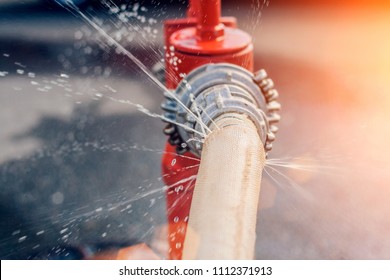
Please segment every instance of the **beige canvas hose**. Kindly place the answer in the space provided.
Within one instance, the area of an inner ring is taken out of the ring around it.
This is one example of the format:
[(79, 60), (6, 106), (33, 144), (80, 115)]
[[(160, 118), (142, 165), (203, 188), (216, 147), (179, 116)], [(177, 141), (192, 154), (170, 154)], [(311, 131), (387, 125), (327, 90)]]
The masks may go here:
[(256, 224), (262, 171), (265, 161), (265, 152), (256, 128), (252, 121), (244, 115), (238, 114), (230, 114), (217, 119), (211, 133), (206, 138), (203, 147), (200, 166), (193, 197), (183, 251), (183, 259), (252, 259), (254, 255), (254, 248), (256, 236)]

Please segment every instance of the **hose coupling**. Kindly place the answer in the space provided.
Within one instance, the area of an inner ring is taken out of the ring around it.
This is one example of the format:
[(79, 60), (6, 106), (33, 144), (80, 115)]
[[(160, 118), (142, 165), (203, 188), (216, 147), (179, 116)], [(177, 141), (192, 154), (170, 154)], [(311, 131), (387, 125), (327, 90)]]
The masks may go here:
[(169, 143), (176, 146), (176, 150), (180, 154), (189, 151), (200, 157), (204, 140), (217, 118), (233, 113), (246, 114), (255, 124), (262, 142), (267, 153), (272, 149), (272, 143), (275, 139), (275, 135), (278, 130), (277, 125), (280, 119), (278, 112), (281, 106), (278, 102), (278, 93), (274, 86), (273, 81), (267, 77), (267, 73), (263, 69), (253, 74), (245, 69), (233, 64), (220, 63), (216, 64), (207, 64), (197, 68), (184, 77), (174, 92), (165, 94), (166, 99), (161, 106), (165, 112), (164, 117), (168, 123), (163, 132), (169, 136)]

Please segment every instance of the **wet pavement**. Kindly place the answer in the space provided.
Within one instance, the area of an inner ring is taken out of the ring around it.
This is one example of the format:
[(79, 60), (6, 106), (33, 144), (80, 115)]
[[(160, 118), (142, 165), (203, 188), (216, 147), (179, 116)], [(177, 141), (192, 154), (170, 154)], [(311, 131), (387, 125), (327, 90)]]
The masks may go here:
[[(125, 59), (114, 52), (103, 50), (98, 43), (90, 39), (77, 37), (90, 30), (81, 21), (69, 13), (47, 7), (26, 6), (22, 5), (3, 10), (0, 37), (1, 82), (0, 107), (1, 130), (0, 169), (1, 192), (0, 199), (0, 257), (20, 259), (59, 255), (63, 247), (88, 245), (100, 247), (150, 241), (154, 228), (165, 223), (165, 202), (163, 194), (160, 170), (161, 152), (166, 142), (162, 133), (163, 123), (158, 119), (147, 117), (129, 102), (135, 102), (154, 112), (160, 112), (159, 105), (163, 99), (161, 92), (139, 73)], [(133, 53), (140, 55), (136, 47)], [(144, 59), (146, 65), (151, 63)]]
[[(0, 259), (26, 259), (42, 254), (59, 255), (62, 246), (78, 246), (82, 244), (129, 244), (143, 241), (151, 244), (155, 230), (165, 223), (165, 204), (160, 177), (160, 161), (165, 139), (161, 132), (163, 125), (159, 119), (143, 115), (132, 103), (141, 104), (152, 112), (162, 113), (159, 106), (163, 98), (159, 89), (122, 56), (101, 47), (101, 37), (97, 42), (80, 20), (68, 13), (41, 7), (33, 9), (20, 5), (17, 12), (0, 8), (0, 128)], [(259, 211), (256, 259), (390, 259), (390, 187), (390, 150), (387, 144), (390, 134), (390, 79), (389, 34), (390, 28), (389, 11), (331, 9), (285, 9), (272, 6), (265, 9), (258, 28), (253, 32), (242, 14), (237, 14), (241, 26), (250, 30), (255, 39), (256, 67), (266, 69), (276, 84), (281, 96), (283, 118), (275, 145), (262, 187)], [(127, 46), (149, 67), (160, 58), (143, 49), (138, 41)], [(162, 51), (160, 31), (149, 48)]]

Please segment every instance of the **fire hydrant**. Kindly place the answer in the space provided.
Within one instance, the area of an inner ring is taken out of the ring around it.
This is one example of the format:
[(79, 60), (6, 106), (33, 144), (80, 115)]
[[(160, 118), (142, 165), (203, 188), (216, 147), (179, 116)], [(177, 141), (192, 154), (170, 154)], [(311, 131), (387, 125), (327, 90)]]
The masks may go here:
[[(251, 35), (237, 28), (235, 18), (227, 17), (221, 17), (221, 5), (220, 0), (191, 0), (186, 18), (166, 21), (164, 25), (166, 50), (165, 55), (166, 79), (166, 85), (168, 89), (173, 90), (180, 100), (180, 104), (168, 95), (162, 106), (165, 112), (165, 117), (170, 120), (164, 130), (165, 134), (169, 136), (162, 162), (162, 170), (165, 183), (169, 187), (166, 193), (167, 200), (169, 259), (181, 259), (190, 209), (202, 147), (202, 138), (207, 132), (207, 127), (220, 115), (231, 111), (246, 113), (256, 125), (267, 152), (272, 148), (272, 142), (278, 129), (276, 125), (280, 118), (277, 112), (281, 106), (276, 101), (278, 94), (273, 87), (273, 82), (267, 76), (264, 70), (259, 71), (253, 75), (253, 48)], [(182, 108), (184, 104), (188, 109)]]

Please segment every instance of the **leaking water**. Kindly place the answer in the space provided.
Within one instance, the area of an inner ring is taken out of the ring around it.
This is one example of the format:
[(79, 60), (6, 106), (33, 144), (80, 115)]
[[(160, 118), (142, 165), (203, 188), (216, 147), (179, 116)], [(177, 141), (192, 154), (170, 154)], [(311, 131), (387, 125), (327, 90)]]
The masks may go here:
[[(111, 236), (97, 224), (103, 224), (105, 220), (117, 223), (117, 228), (124, 228), (120, 219), (131, 220), (137, 207), (133, 203), (144, 203), (145, 198), (150, 201), (143, 208), (142, 220), (149, 215), (150, 208), (155, 206), (157, 200), (161, 202), (168, 187), (162, 185), (162, 177), (155, 177), (138, 182), (131, 177), (132, 185), (140, 184), (136, 191), (129, 192), (128, 187), (129, 182), (118, 182), (117, 191), (104, 192), (87, 206), (72, 206), (72, 198), (66, 197), (70, 191), (64, 188), (77, 188), (85, 184), (81, 178), (53, 189), (48, 199), (60, 212), (47, 216), (45, 207), (34, 213), (28, 228), (30, 235), (24, 235), (22, 230), (13, 231), (19, 243), (49, 235), (59, 236), (58, 242), (68, 244), (82, 244), (85, 237), (81, 235), (84, 227), (98, 228), (95, 237), (114, 238), (121, 234), (126, 241), (133, 233), (115, 230), (115, 235)], [(66, 49), (64, 53), (59, 55), (58, 59), (65, 71), (71, 70), (74, 66), (70, 59), (75, 52), (81, 50), (82, 56), (97, 55), (95, 48), (82, 39), (93, 37), (99, 43), (99, 47), (108, 52), (114, 50), (127, 58), (126, 65), (133, 63), (157, 86), (160, 92), (171, 93), (135, 55), (122, 45), (126, 41), (132, 41), (135, 34), (141, 33), (144, 40), (137, 42), (144, 48), (150, 38), (157, 34), (153, 26), (157, 21), (138, 14), (146, 9), (138, 5), (117, 7), (112, 1), (102, 1), (102, 5), (113, 15), (108, 21), (82, 11), (69, 0), (65, 8), (88, 24), (74, 33), (75, 42), (73, 49)], [(53, 162), (60, 167), (72, 168), (72, 161), (93, 155), (104, 153), (118, 153), (120, 158), (129, 151), (133, 157), (134, 152), (150, 152), (161, 155), (164, 151), (149, 148), (127, 142), (116, 144), (110, 138), (107, 143), (101, 139), (91, 141), (84, 136), (78, 139), (77, 133), (88, 134), (84, 132), (96, 121), (97, 115), (87, 116), (82, 112), (77, 114), (70, 122), (76, 125), (77, 132), (65, 131), (66, 140), (51, 147), (51, 143), (45, 143), (48, 147), (36, 150), (33, 154), (29, 154), (27, 160), (33, 168)], [(29, 71), (27, 66), (16, 60), (16, 74), (29, 79), (30, 83), (26, 88), (42, 94), (62, 94), (79, 104), (88, 103), (88, 99), (104, 104), (103, 100), (132, 106), (145, 115), (165, 119), (160, 115), (152, 112), (141, 104), (134, 102), (127, 95), (125, 99), (118, 96), (115, 85), (106, 84), (98, 89), (93, 81), (77, 83), (70, 73), (58, 71), (48, 76)], [(85, 66), (85, 58), (81, 57), (75, 64), (80, 66), (79, 70), (81, 74), (101, 77), (106, 80), (112, 75), (113, 67), (100, 65), (92, 67)], [(2, 167), (3, 174), (15, 174), (24, 158), (16, 162), (7, 163)], [(82, 174), (75, 176), (95, 176), (98, 178), (85, 185), (96, 184), (99, 178), (112, 177), (113, 170), (104, 170), (105, 176), (97, 176), (93, 173), (100, 172), (95, 168), (90, 175)], [(181, 193), (184, 189), (183, 184), (191, 184), (195, 178), (190, 177), (177, 183), (176, 191)], [(144, 234), (139, 237), (139, 231), (135, 234), (141, 241), (154, 226), (144, 225)], [(50, 187), (53, 183), (46, 173), (47, 182), (37, 184)], [(84, 190), (83, 196), (91, 202), (91, 193)], [(181, 62), (174, 57), (168, 57), (173, 64)], [(39, 244), (32, 244), (32, 250), (44, 247)], [(150, 28), (140, 27), (140, 23), (150, 23)], [(151, 54), (158, 56), (162, 54), (152, 48)], [(199, 119), (199, 111), (196, 115), (187, 109), (195, 119)], [(54, 253), (59, 253), (62, 249), (53, 247)], [(154, 156), (154, 166), (161, 160)], [(203, 137), (206, 133), (207, 127), (202, 127)], [(9, 241), (7, 237), (2, 240), (2, 245)], [(7, 76), (10, 72), (2, 71), (2, 76)], [(60, 176), (72, 176), (69, 171)], [(45, 228), (50, 224), (55, 224), (55, 228)], [(83, 190), (77, 189), (76, 194), (80, 195)], [(3, 57), (10, 58), (10, 54), (4, 53)], [(131, 222), (127, 229), (134, 230)], [(31, 199), (36, 200), (35, 194), (31, 194)], [(99, 238), (94, 238), (95, 242), (101, 242)], [(27, 248), (21, 248), (21, 255)], [(198, 137), (189, 141), (199, 141)], [(15, 90), (24, 88), (14, 86)], [(191, 165), (188, 169), (198, 167)], [(34, 257), (33, 253), (27, 257)], [(5, 254), (5, 257), (13, 256)], [(43, 225), (44, 229), (38, 228)]]
[[(68, 12), (59, 16), (46, 15), (44, 24), (32, 20), (32, 24), (38, 32), (27, 28), (30, 22), (24, 22), (23, 28), (26, 39), (22, 41), (1, 29), (5, 41), (11, 40), (14, 44), (4, 44), (0, 51), (1, 106), (0, 119), (2, 123), (0, 166), (2, 230), (0, 234), (0, 257), (5, 258), (53, 257), (61, 255), (71, 256), (73, 246), (89, 246), (96, 249), (146, 242), (151, 245), (159, 243), (165, 222), (165, 186), (160, 171), (161, 156), (164, 152), (165, 139), (162, 135), (160, 119), (164, 119), (158, 108), (164, 93), (170, 93), (150, 70), (155, 63), (161, 63), (164, 50), (158, 43), (162, 41), (161, 22), (172, 14), (161, 2), (157, 7), (144, 7), (140, 4), (122, 5), (102, 0), (94, 7), (83, 9), (71, 4), (65, 5)], [(343, 243), (337, 236), (346, 237), (353, 230), (358, 231), (361, 237), (382, 229), (375, 222), (387, 218), (375, 208), (370, 221), (364, 211), (357, 212), (367, 228), (360, 231), (358, 218), (347, 206), (354, 208), (356, 203), (382, 205), (383, 201), (367, 190), (359, 190), (359, 181), (369, 186), (387, 182), (385, 169), (389, 162), (376, 158), (383, 168), (369, 169), (378, 179), (363, 176), (350, 179), (353, 170), (368, 170), (367, 164), (357, 165), (353, 152), (345, 152), (337, 146), (353, 139), (339, 133), (344, 130), (331, 117), (327, 118), (320, 138), (313, 137), (313, 132), (323, 118), (309, 110), (312, 105), (320, 112), (328, 112), (332, 105), (327, 108), (306, 100), (290, 100), (288, 94), (300, 86), (280, 74), (286, 66), (270, 53), (256, 53), (267, 66), (277, 85), (279, 79), (284, 100), (283, 124), (274, 149), (266, 163), (262, 187), (258, 235), (257, 256), (278, 258), (333, 258), (361, 256), (352, 241)], [(261, 0), (253, 2), (249, 20), (242, 22), (242, 15), (249, 7), (236, 5), (226, 9), (239, 17), (239, 24), (256, 35), (263, 17), (258, 14), (271, 3)], [(195, 177), (187, 177), (170, 188), (182, 195), (187, 186), (194, 182)], [(366, 196), (353, 200), (351, 184)], [(271, 37), (258, 44), (263, 50), (278, 38)], [(209, 131), (204, 126), (202, 133), (189, 141), (200, 141)], [(54, 33), (48, 27), (58, 20), (63, 24)], [(168, 52), (167, 61), (175, 65), (182, 63)], [(362, 237), (367, 246), (376, 247), (376, 240)], [(299, 72), (294, 66), (287, 69), (285, 75)], [(362, 129), (353, 130), (350, 125), (350, 135), (357, 135)], [(197, 164), (178, 171), (182, 172), (199, 166)], [(68, 41), (59, 38), (56, 32), (61, 32)], [(330, 249), (333, 245), (340, 248), (336, 253)], [(309, 69), (300, 69), (304, 73), (314, 73)], [(389, 256), (378, 251), (374, 256)], [(314, 115), (313, 123), (305, 118)], [(19, 24), (8, 24), (10, 30)], [(363, 139), (357, 136), (356, 140), (360, 145)], [(41, 43), (43, 32), (48, 37)], [(194, 119), (199, 117), (195, 107)], [(349, 125), (355, 120), (344, 120)], [(264, 32), (254, 38), (263, 38)], [(329, 210), (329, 201), (335, 208)], [(177, 159), (170, 164), (177, 164)]]

